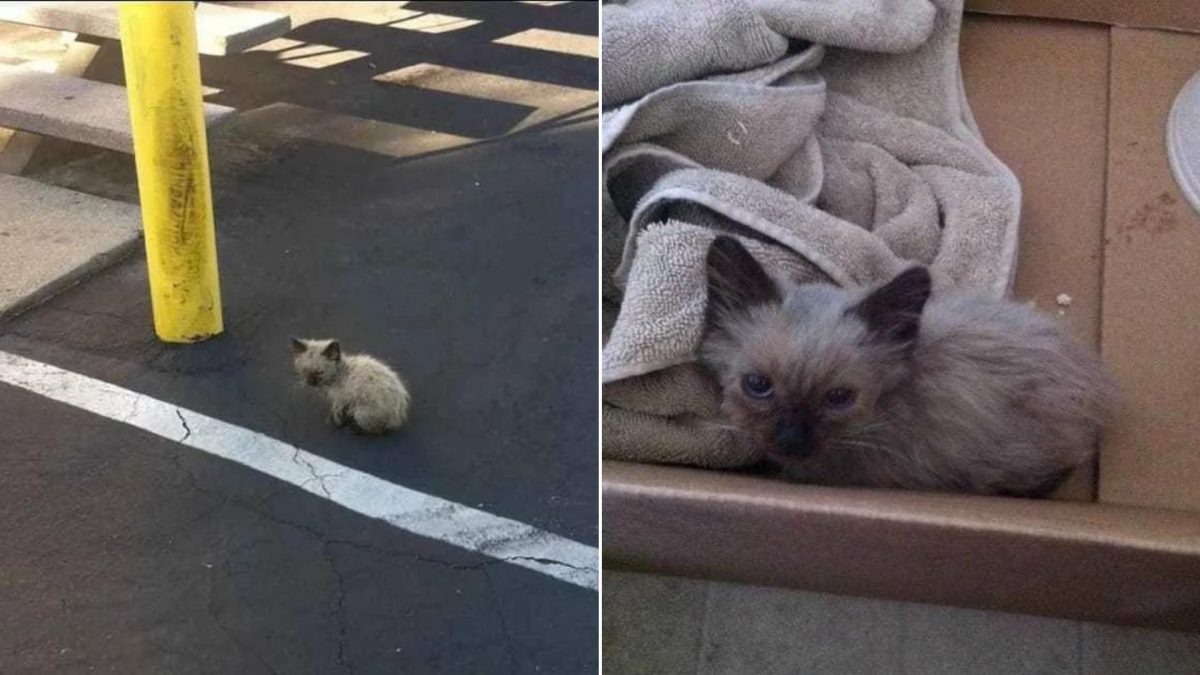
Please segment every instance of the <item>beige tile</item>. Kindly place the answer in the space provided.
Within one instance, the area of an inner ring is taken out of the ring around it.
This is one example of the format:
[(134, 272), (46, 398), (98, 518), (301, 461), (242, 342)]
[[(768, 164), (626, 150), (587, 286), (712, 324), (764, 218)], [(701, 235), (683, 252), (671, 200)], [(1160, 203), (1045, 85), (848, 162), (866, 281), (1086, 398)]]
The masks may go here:
[(1196, 323), (1200, 308), (1200, 216), (1183, 199), (1169, 169), (1164, 140), (1166, 117), (1177, 91), (1200, 69), (1200, 35), (1112, 28), (1110, 119), (1102, 335), (1102, 352), (1122, 385), (1125, 401), (1122, 419), (1101, 448), (1099, 498), (1105, 502), (1200, 511), (1200, 494), (1195, 485), (1200, 472), (1200, 337)]
[(925, 675), (973, 673), (992, 675), (1059, 674), (1079, 674), (1079, 624), (1075, 622), (1013, 614), (914, 604), (906, 604), (904, 610), (904, 641), (901, 653), (904, 672)]
[(603, 590), (602, 655), (604, 673), (614, 675), (666, 675), (695, 673), (700, 647), (707, 583), (680, 578), (626, 573), (605, 569), (603, 573)]
[(769, 675), (773, 673), (869, 673), (873, 675), (899, 672), (901, 604), (896, 603), (788, 590), (715, 583), (711, 585), (700, 673), (708, 675), (746, 673)]
[(1200, 634), (1118, 627), (1098, 624), (1085, 624), (1083, 628), (1083, 675), (1125, 675), (1129, 674), (1180, 675), (1193, 675), (1200, 672)]

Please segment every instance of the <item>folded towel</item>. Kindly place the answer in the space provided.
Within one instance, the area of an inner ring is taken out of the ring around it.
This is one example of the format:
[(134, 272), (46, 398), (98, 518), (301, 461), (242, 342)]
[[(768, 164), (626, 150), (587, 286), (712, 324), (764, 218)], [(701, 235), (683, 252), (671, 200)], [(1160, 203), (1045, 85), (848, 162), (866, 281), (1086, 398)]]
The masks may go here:
[(1020, 190), (1014, 175), (985, 147), (964, 98), (957, 55), (963, 0), (896, 0), (892, 2), (805, 0), (635, 0), (603, 6), (605, 87), (602, 132), (605, 189), (603, 222), (605, 341), (603, 356), (605, 457), (735, 468), (758, 460), (734, 441), (720, 417), (718, 391), (695, 364), (706, 298), (703, 263), (709, 242), (719, 233), (734, 234), (772, 272), (799, 280), (824, 280), (842, 285), (879, 283), (916, 262), (930, 267), (936, 287), (969, 288), (996, 296), (1007, 294), (1014, 273)]

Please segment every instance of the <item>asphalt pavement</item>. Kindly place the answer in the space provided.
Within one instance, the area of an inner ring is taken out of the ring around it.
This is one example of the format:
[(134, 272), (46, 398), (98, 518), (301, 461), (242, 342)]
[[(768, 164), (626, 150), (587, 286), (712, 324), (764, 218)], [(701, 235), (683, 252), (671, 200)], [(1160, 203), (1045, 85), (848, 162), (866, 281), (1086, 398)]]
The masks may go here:
[[(153, 337), (145, 268), (139, 254), (0, 327), (0, 349), (87, 375), (278, 439), (384, 480), (522, 522), (591, 546), (597, 546), (597, 119), (586, 114), (512, 133), (522, 115), (489, 99), (368, 84), (363, 62), (293, 74), (263, 93), (257, 54), (205, 62), (205, 81), (248, 109), (292, 98), (316, 110), (466, 136), (471, 143), (409, 158), (309, 137), (265, 140), (253, 162), (225, 166), (214, 157), (215, 202), (226, 334), (191, 346), (164, 345)], [(6, 542), (0, 554), (0, 672), (406, 673), (596, 672), (598, 619), (596, 592), (403, 531), (259, 473), (111, 420), (0, 383), (0, 515)], [(374, 63), (432, 62), (579, 87), (597, 85), (596, 59), (541, 50), (496, 50), (494, 33), (535, 28), (596, 34), (596, 6), (578, 2), (549, 7), (511, 3), (507, 15), (488, 3), (436, 3), (443, 14), (481, 17), (475, 30), (384, 37), (378, 24), (355, 29), (353, 12), (312, 20), (296, 30), (300, 39), (366, 51)], [(338, 337), (347, 351), (365, 351), (388, 361), (406, 378), (414, 397), (411, 424), (393, 436), (369, 439), (328, 427), (320, 402), (290, 371), (289, 336)], [(39, 160), (45, 178), (112, 197), (132, 192), (132, 158), (85, 149), (60, 149)], [(316, 76), (345, 85), (295, 94)]]

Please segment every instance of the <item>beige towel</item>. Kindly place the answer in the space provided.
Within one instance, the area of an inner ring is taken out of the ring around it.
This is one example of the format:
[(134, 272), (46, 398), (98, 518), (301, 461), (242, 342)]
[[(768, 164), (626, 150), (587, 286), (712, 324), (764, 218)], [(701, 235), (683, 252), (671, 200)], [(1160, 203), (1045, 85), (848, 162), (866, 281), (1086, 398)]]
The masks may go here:
[(937, 286), (971, 288), (1001, 297), (1009, 290), (1014, 269), (1020, 190), (1014, 175), (984, 146), (963, 95), (957, 52), (963, 0), (897, 0), (893, 2), (798, 0), (640, 0), (604, 8), (605, 111), (602, 132), (605, 185), (603, 240), (605, 273), (604, 456), (727, 468), (757, 459), (733, 442), (719, 417), (717, 391), (694, 364), (706, 299), (703, 262), (709, 242), (720, 232), (736, 234), (772, 271), (800, 280), (825, 280), (844, 285), (879, 283), (915, 261), (930, 266)]

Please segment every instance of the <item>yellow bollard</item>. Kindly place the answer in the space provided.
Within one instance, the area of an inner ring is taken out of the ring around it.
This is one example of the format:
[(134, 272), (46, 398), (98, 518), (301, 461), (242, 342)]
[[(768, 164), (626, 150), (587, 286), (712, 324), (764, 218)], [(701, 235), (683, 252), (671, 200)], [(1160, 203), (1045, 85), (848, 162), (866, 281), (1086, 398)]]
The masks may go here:
[(202, 101), (193, 2), (121, 2), (119, 10), (121, 42), (127, 84), (155, 330), (161, 341), (182, 343), (198, 342), (219, 334), (223, 330), (210, 179)]

